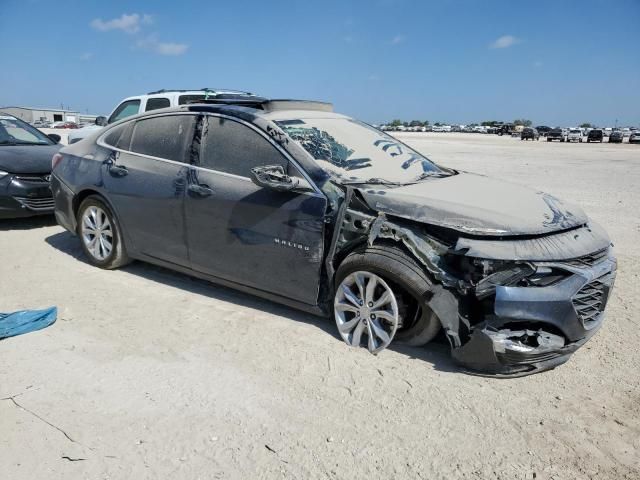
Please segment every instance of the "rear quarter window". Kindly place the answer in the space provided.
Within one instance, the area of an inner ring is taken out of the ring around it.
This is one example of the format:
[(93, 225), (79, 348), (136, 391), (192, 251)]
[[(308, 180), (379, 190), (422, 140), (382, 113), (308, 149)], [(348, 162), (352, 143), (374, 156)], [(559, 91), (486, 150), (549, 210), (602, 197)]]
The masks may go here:
[(170, 107), (170, 100), (165, 97), (157, 97), (153, 98), (148, 98), (146, 104), (145, 111), (150, 111)]
[(104, 138), (104, 143), (110, 146), (123, 150), (130, 150), (131, 136), (133, 129), (133, 122), (129, 122), (118, 126), (110, 130)]
[(191, 95), (182, 95), (180, 96), (178, 101), (179, 105), (185, 105), (183, 104), (193, 103), (204, 99), (206, 95), (202, 94), (193, 94)]

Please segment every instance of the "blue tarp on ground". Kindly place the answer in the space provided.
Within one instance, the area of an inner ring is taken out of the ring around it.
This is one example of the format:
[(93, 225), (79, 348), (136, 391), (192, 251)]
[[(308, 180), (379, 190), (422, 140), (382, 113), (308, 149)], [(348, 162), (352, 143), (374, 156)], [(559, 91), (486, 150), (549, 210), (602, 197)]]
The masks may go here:
[(10, 337), (38, 330), (47, 327), (55, 322), (57, 317), (57, 307), (53, 307), (43, 310), (28, 310), (9, 313), (0, 313), (0, 340), (4, 338)]

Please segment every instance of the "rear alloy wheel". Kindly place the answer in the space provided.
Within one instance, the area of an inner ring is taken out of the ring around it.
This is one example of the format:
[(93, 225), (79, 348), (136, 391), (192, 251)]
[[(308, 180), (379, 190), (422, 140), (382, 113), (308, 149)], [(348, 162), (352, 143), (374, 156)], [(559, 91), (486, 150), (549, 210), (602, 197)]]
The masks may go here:
[(364, 341), (370, 353), (376, 354), (386, 348), (391, 342), (397, 330), (399, 319), (398, 306), (395, 294), (387, 283), (380, 277), (374, 273), (363, 271), (356, 271), (344, 278), (338, 287), (335, 297), (334, 304), (335, 319), (341, 336), (348, 345), (355, 347), (360, 347)]
[(110, 269), (119, 267), (129, 262), (121, 237), (117, 222), (108, 206), (98, 196), (90, 196), (82, 202), (78, 211), (78, 234), (81, 240), (83, 249), (90, 263), (101, 268)]

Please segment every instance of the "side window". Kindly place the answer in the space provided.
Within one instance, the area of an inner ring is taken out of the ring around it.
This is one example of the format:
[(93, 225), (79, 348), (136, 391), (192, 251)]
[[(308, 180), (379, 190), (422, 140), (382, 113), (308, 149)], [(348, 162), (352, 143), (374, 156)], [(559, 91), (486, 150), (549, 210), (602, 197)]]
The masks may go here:
[(130, 150), (131, 136), (133, 129), (133, 122), (128, 122), (123, 125), (114, 128), (108, 133), (104, 139), (104, 141), (107, 145), (124, 150)]
[(250, 170), (256, 166), (275, 165), (282, 165), (287, 172), (288, 166), (288, 161), (268, 140), (252, 129), (235, 121), (219, 117), (209, 116), (206, 137), (203, 142), (200, 166), (245, 177), (250, 177)]
[(173, 115), (154, 117), (136, 121), (131, 141), (131, 151), (137, 153), (180, 162), (189, 163), (187, 152), (192, 142), (195, 123), (197, 117), (193, 115)]
[(148, 98), (146, 104), (145, 111), (149, 111), (158, 109), (167, 108), (170, 106), (170, 100), (165, 97), (157, 97), (153, 98)]
[(140, 104), (140, 100), (129, 100), (131, 101), (126, 101), (119, 105), (109, 118), (107, 123), (113, 123), (117, 121), (132, 115), (139, 113)]
[(193, 103), (197, 101), (203, 100), (206, 96), (203, 94), (193, 94), (189, 95), (182, 95), (180, 96), (178, 101), (179, 105), (185, 105), (183, 104)]

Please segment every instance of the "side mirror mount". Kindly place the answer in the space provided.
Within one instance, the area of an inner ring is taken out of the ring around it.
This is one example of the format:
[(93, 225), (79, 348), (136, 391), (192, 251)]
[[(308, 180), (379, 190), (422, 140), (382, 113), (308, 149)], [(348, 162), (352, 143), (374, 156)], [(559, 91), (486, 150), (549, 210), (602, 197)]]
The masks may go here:
[(57, 144), (59, 144), (61, 140), (61, 136), (57, 134), (48, 134), (47, 137), (51, 140), (55, 142)]
[(104, 116), (98, 116), (95, 120), (95, 124), (99, 126), (106, 126), (107, 124), (107, 118)]
[(267, 188), (279, 191), (290, 191), (296, 189), (300, 183), (299, 179), (290, 176), (285, 173), (284, 168), (280, 165), (269, 165), (267, 166), (256, 167), (251, 170), (253, 183), (261, 187)]

